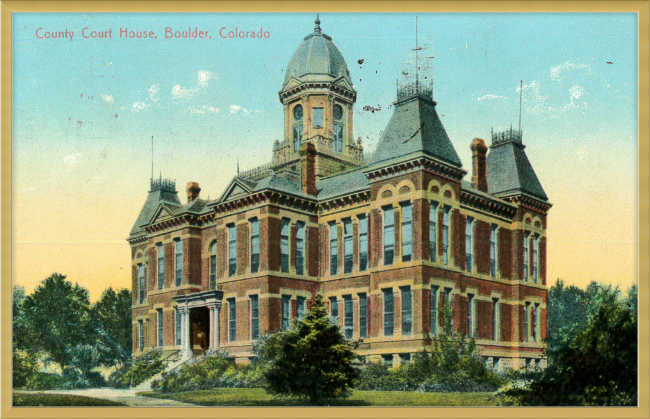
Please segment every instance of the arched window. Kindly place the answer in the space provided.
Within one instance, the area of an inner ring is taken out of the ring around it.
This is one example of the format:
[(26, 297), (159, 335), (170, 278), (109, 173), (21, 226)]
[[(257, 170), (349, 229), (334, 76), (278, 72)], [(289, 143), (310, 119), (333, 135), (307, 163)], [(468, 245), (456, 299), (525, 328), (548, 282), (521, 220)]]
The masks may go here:
[(210, 270), (209, 274), (210, 284), (210, 289), (212, 290), (216, 289), (217, 263), (217, 243), (215, 239), (211, 244), (209, 249), (210, 255)]
[(294, 152), (298, 152), (302, 141), (303, 129), (303, 109), (302, 105), (298, 104), (293, 109), (293, 120), (292, 124), (293, 142), (293, 148)]

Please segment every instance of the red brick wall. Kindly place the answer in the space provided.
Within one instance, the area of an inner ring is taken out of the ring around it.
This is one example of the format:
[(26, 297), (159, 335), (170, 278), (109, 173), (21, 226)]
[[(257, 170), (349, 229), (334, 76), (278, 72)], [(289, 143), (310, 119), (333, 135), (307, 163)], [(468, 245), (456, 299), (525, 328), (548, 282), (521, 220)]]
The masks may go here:
[(281, 223), (281, 219), (268, 217), (268, 232), (266, 236), (260, 238), (260, 243), (261, 247), (265, 242), (268, 255), (268, 269), (272, 271), (280, 271), (280, 243)]
[(513, 262), (512, 235), (512, 231), (501, 227), (498, 231), (498, 242), (499, 247), (498, 256), (498, 264), (501, 277), (505, 279), (512, 279), (513, 275), (512, 266)]
[(430, 203), (423, 199), (420, 201), (420, 208), (419, 212), (421, 215), (420, 220), (419, 227), (421, 231), (420, 235), (421, 247), (421, 255), (422, 259), (427, 260), (431, 260), (430, 249), (430, 239), (429, 222), (431, 207)]
[(249, 253), (250, 246), (249, 243), (250, 232), (249, 231), (249, 223), (243, 223), (236, 226), (237, 242), (237, 267), (236, 274), (239, 275), (245, 274), (249, 265), (250, 256)]
[(547, 254), (546, 248), (547, 249), (547, 237), (542, 237), (539, 241), (539, 274), (541, 279), (541, 283), (546, 286), (547, 280), (546, 274), (547, 272), (546, 268), (547, 264), (546, 262)]
[(453, 234), (452, 245), (453, 253), (456, 266), (462, 269), (466, 269), (465, 258), (465, 232), (466, 218), (458, 209), (453, 210), (452, 230)]
[(478, 273), (490, 275), (490, 251), (491, 225), (485, 221), (475, 220), (474, 258)]
[(187, 279), (184, 280), (185, 283), (201, 285), (202, 274), (202, 267), (201, 248), (202, 246), (201, 239), (197, 238), (188, 238), (184, 243), (183, 257), (184, 273)]
[[(500, 303), (501, 325), (501, 341), (513, 341), (512, 330), (512, 325), (513, 313), (516, 313), (516, 307), (509, 304)], [(515, 309), (513, 312), (513, 308)]]
[(369, 228), (370, 262), (370, 268), (378, 267), (380, 259), (383, 259), (383, 255), (381, 255), (382, 249), (382, 221), (380, 209), (372, 209), (370, 216)]
[(306, 244), (305, 244), (308, 249), (307, 254), (307, 258), (306, 262), (309, 276), (318, 276), (319, 263), (320, 259), (319, 250), (319, 236), (318, 227), (308, 227), (307, 230), (308, 232), (306, 236)]

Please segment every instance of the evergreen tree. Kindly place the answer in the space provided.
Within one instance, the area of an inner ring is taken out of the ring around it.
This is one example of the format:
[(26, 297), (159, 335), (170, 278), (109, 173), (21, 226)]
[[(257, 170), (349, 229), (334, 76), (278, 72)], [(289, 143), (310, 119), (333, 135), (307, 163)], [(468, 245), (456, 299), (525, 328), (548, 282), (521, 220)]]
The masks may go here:
[(338, 327), (330, 322), (322, 296), (318, 294), (314, 299), (312, 307), (307, 315), (282, 334), (282, 347), (271, 368), (264, 374), (268, 384), (267, 391), (273, 394), (305, 398), (312, 404), (318, 405), (332, 398), (349, 396), (348, 390), (358, 383), (358, 374), (352, 364), (356, 357), (352, 344), (345, 340)]

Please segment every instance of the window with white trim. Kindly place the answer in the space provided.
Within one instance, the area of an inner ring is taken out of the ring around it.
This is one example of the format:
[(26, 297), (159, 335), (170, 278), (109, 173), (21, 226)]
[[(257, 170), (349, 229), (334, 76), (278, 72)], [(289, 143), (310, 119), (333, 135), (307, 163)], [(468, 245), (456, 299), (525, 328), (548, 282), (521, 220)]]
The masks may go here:
[(144, 324), (143, 320), (138, 320), (139, 332), (139, 350), (141, 353), (144, 349), (144, 337), (145, 333), (144, 328)]
[(400, 204), (402, 208), (401, 231), (402, 253), (402, 261), (406, 262), (412, 260), (413, 234), (413, 228), (412, 207), (410, 202)]
[(343, 295), (344, 305), (344, 314), (345, 316), (344, 321), (344, 325), (345, 337), (349, 340), (353, 339), (354, 314), (353, 307), (353, 301), (351, 295)]
[(443, 261), (444, 265), (449, 265), (449, 255), (450, 233), (450, 217), (451, 207), (445, 205), (443, 215)]
[(257, 218), (253, 218), (250, 220), (251, 230), (251, 273), (258, 273), (259, 269), (260, 256), (259, 241), (259, 221)]
[(359, 271), (365, 271), (368, 266), (368, 218), (364, 215), (359, 218)]
[(161, 242), (155, 246), (157, 246), (157, 261), (158, 283), (158, 290), (162, 290), (164, 288), (165, 274), (165, 263), (164, 246)]
[(230, 343), (236, 340), (237, 325), (236, 322), (237, 318), (236, 309), (236, 299), (234, 298), (227, 299), (229, 312), (228, 321), (229, 331), (228, 336)]
[(209, 278), (210, 282), (210, 289), (215, 291), (217, 282), (217, 244), (216, 240), (211, 243), (209, 250), (210, 254), (210, 274)]
[(383, 208), (383, 224), (384, 222), (383, 231), (384, 265), (391, 265), (394, 259), (395, 243), (394, 211), (392, 206), (387, 206)]
[(412, 301), (411, 286), (404, 286), (400, 287), (401, 299), (401, 330), (403, 335), (410, 335), (412, 332)]
[(539, 248), (539, 235), (535, 234), (533, 240), (533, 282), (536, 283), (538, 282), (538, 270)]
[(181, 329), (182, 326), (181, 313), (177, 306), (175, 309), (175, 327), (176, 345), (179, 346), (181, 345), (182, 332)]
[(366, 338), (367, 336), (367, 293), (359, 293), (359, 312), (360, 334), (359, 338)]
[(158, 347), (163, 347), (164, 327), (163, 312), (162, 308), (158, 308), (160, 309), (156, 309), (157, 313), (157, 335)]
[(465, 231), (466, 239), (466, 244), (465, 242), (466, 250), (466, 268), (470, 273), (473, 269), (474, 244), (474, 239), (473, 235), (474, 231), (474, 221), (473, 217), (467, 217), (466, 222), (466, 233)]
[(289, 273), (289, 234), (290, 220), (287, 218), (282, 218), (281, 223), (280, 248), (280, 260), (281, 272), (285, 273)]
[(339, 323), (338, 302), (337, 297), (330, 297), (330, 320), (332, 324), (336, 325), (340, 324)]
[(435, 285), (431, 285), (430, 306), (430, 324), (431, 334), (435, 336), (438, 334), (439, 324), (438, 304), (439, 300), (439, 286)]
[(237, 240), (236, 225), (232, 224), (228, 226), (228, 276), (232, 277), (236, 275), (237, 267)]
[(438, 203), (432, 200), (430, 204), (429, 225), (429, 244), (430, 260), (435, 262), (437, 257), (437, 233), (438, 207)]
[(306, 297), (298, 296), (297, 299), (297, 313), (298, 319), (302, 319), (305, 315), (306, 301)]
[(258, 295), (250, 295), (251, 319), (251, 340), (257, 340), (259, 337), (259, 299)]
[(496, 277), (496, 273), (498, 256), (498, 252), (497, 237), (498, 229), (497, 225), (492, 224), (491, 228), (490, 247), (490, 271), (492, 277)]
[(524, 236), (524, 268), (523, 279), (527, 282), (529, 278), (529, 264), (530, 258), (529, 245), (530, 233), (525, 231)]
[(177, 287), (182, 285), (182, 278), (183, 256), (183, 245), (182, 240), (178, 239), (174, 241), (175, 245), (175, 284)]
[(351, 273), (353, 268), (353, 232), (352, 221), (349, 217), (343, 220), (344, 238), (344, 273)]
[(500, 309), (499, 300), (498, 298), (494, 298), (492, 299), (493, 303), (493, 337), (494, 341), (498, 341), (500, 338), (500, 317), (499, 313)]
[(144, 301), (145, 293), (145, 269), (143, 265), (142, 264), (138, 264), (138, 269), (139, 291), (139, 302), (141, 305)]
[(291, 295), (282, 295), (281, 300), (281, 330), (288, 330), (290, 323), (290, 311)]
[(296, 265), (295, 267), (297, 275), (304, 275), (304, 260), (305, 238), (305, 223), (301, 221), (296, 223)]
[(384, 303), (384, 336), (393, 336), (394, 326), (394, 299), (393, 290), (389, 288), (390, 289), (383, 289)]
[(333, 276), (337, 274), (338, 264), (338, 231), (336, 223), (333, 222), (329, 224), (330, 253), (330, 275)]
[(476, 317), (475, 314), (475, 298), (474, 294), (467, 293), (468, 301), (468, 337), (474, 337), (476, 327), (475, 326)]

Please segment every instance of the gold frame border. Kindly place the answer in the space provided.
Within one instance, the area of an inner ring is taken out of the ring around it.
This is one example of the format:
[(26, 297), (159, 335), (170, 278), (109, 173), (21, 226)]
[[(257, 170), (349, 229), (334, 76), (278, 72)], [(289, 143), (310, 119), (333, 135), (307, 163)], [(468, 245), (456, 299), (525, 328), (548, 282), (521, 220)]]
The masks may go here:
[(276, 408), (272, 407), (152, 408), (12, 408), (11, 354), (12, 241), (12, 191), (11, 187), (12, 173), (11, 133), (12, 57), (12, 12), (275, 12), (307, 12), (326, 11), (349, 12), (628, 12), (638, 13), (638, 154), (638, 227), (639, 318), (648, 320), (650, 296), (648, 292), (650, 261), (647, 257), (650, 252), (650, 119), (650, 61), (650, 3), (646, 1), (568, 1), (556, 2), (534, 1), (456, 1), (450, 2), (332, 1), (294, 2), (290, 1), (212, 2), (190, 1), (185, 2), (149, 1), (2, 1), (0, 6), (1, 36), (1, 118), (2, 126), (0, 181), (2, 195), (0, 206), (1, 273), (3, 280), (1, 286), (1, 377), (2, 389), (0, 395), (1, 416), (8, 418), (114, 418), (175, 418), (189, 416), (196, 418), (221, 417), (258, 418), (262, 416), (270, 418), (326, 418), (330, 417), (379, 418), (399, 416), (416, 418), (441, 417), (471, 417), (492, 418), (515, 417), (542, 418), (551, 414), (556, 417), (587, 418), (626, 417), (633, 418), (649, 418), (649, 321), (639, 322), (639, 408), (541, 408), (436, 408), (432, 407), (390, 408), (371, 407), (367, 408)]

